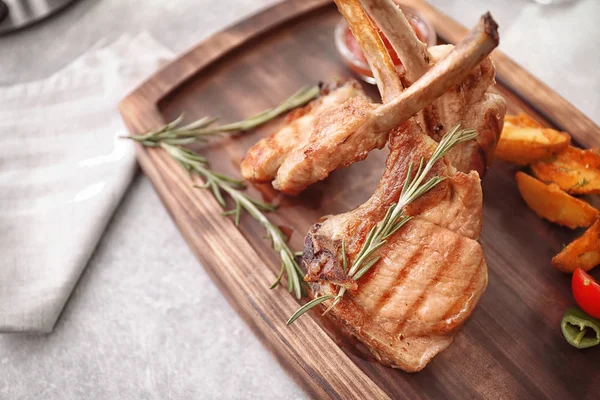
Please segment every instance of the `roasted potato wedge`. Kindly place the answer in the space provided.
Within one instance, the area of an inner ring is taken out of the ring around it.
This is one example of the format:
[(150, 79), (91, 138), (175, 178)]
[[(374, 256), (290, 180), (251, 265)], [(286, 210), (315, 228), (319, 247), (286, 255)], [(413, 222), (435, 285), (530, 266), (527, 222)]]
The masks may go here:
[(570, 143), (571, 138), (569, 134), (551, 129), (547, 129), (539, 127), (523, 127), (506, 122), (494, 153), (495, 157), (504, 161), (521, 165), (526, 165), (538, 161), (547, 159), (552, 157), (564, 150)]
[(572, 194), (600, 194), (600, 149), (593, 149), (583, 150), (569, 145), (568, 147), (551, 159), (537, 162), (530, 165), (535, 176), (542, 181), (547, 183), (554, 182), (562, 189)]
[(587, 227), (591, 225), (600, 215), (600, 211), (587, 203), (570, 195), (561, 189), (555, 184), (546, 184), (533, 177), (522, 172), (517, 172), (516, 177), (518, 187), (522, 197), (529, 207), (539, 216), (549, 221), (572, 228)]
[(506, 115), (504, 119), (505, 123), (511, 124), (519, 127), (542, 128), (541, 124), (534, 120), (528, 115), (524, 113), (520, 113), (517, 115)]
[(585, 231), (583, 235), (576, 239), (568, 245), (557, 255), (552, 260), (552, 264), (558, 269), (564, 272), (573, 273), (576, 268), (581, 268), (586, 271), (589, 271), (600, 263), (600, 220), (597, 220), (592, 226)]

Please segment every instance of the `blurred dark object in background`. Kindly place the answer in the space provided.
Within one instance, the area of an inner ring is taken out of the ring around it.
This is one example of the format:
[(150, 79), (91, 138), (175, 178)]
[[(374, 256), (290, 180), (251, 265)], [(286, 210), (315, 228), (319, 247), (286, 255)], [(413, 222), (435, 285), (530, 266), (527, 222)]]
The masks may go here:
[(40, 21), (62, 10), (67, 6), (75, 2), (77, 0), (0, 0), (0, 36), (24, 28)]
[(8, 12), (8, 9), (7, 4), (0, 0), (0, 22), (7, 16)]

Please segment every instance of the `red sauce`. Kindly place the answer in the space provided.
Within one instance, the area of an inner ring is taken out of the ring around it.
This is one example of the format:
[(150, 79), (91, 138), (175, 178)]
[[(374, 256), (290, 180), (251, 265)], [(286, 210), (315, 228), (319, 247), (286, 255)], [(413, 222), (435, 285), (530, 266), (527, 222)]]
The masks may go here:
[[(344, 33), (344, 40), (347, 47), (354, 56), (366, 64), (367, 61), (357, 41), (353, 35), (349, 27), (348, 27)], [(415, 32), (417, 38), (426, 44), (427, 39), (426, 34), (422, 25), (421, 21), (415, 20), (408, 15), (407, 16), (408, 22)], [(393, 62), (397, 66), (403, 65), (402, 64), (396, 53), (393, 49), (389, 41), (378, 27), (377, 30), (381, 37), (383, 42), (391, 57)], [(351, 68), (362, 75), (372, 76), (372, 72), (361, 68), (352, 64)]]

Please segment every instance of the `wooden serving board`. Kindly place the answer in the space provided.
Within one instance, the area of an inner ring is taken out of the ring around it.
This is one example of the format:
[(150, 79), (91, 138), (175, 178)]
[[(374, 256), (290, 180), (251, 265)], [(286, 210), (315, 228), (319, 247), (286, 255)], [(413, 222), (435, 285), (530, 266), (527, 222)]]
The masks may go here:
[[(576, 234), (545, 222), (528, 209), (519, 196), (514, 179), (516, 167), (496, 162), (484, 181), (483, 232), (481, 238), (489, 268), (489, 285), (474, 314), (449, 348), (440, 354), (421, 373), (411, 374), (387, 368), (359, 356), (330, 337), (317, 318), (304, 316), (289, 328), (284, 323), (299, 305), (283, 288), (268, 290), (279, 269), (279, 259), (263, 236), (263, 230), (252, 218), (244, 217), (238, 229), (229, 218), (220, 216), (221, 208), (209, 192), (192, 188), (189, 176), (161, 150), (137, 147), (138, 159), (195, 254), (227, 298), (280, 363), (311, 397), (344, 399), (407, 398), (565, 398), (590, 399), (600, 397), (600, 348), (578, 351), (563, 341), (559, 326), (563, 312), (574, 303), (570, 290), (570, 277), (555, 270), (549, 260)], [(340, 16), (330, 0), (291, 0), (275, 6), (205, 40), (146, 81), (119, 105), (130, 131), (135, 134), (158, 127), (184, 113), (188, 121), (207, 115), (221, 117), (223, 122), (238, 120), (279, 103), (303, 85), (330, 78), (351, 76), (335, 52), (332, 31)], [(323, 215), (348, 211), (368, 199), (380, 177), (387, 151), (374, 151), (367, 160), (332, 174), (330, 178), (295, 198), (282, 196), (267, 185), (249, 188), (250, 193), (280, 205), (271, 218), (292, 231), (291, 246), (299, 251), (309, 226)], [(579, 111), (500, 52), (492, 54), (497, 66), (499, 84), (494, 89), (506, 96), (509, 114), (523, 110), (545, 125), (569, 131), (581, 146), (600, 146), (600, 129)], [(215, 170), (239, 177), (239, 162), (247, 149), (282, 123), (275, 121), (250, 133), (214, 141), (199, 150), (208, 157)], [(434, 22), (441, 41), (455, 43), (467, 30), (421, 0), (404, 0)], [(378, 99), (375, 88), (369, 86), (368, 93)]]

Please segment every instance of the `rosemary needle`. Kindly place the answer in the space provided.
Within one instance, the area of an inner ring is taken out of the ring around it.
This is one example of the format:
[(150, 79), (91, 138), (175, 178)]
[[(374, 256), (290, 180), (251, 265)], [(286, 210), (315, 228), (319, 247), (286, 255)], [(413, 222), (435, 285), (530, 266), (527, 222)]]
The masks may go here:
[[(435, 176), (424, 182), (424, 181), (436, 162), (446, 155), (453, 147), (459, 143), (471, 140), (476, 137), (476, 130), (460, 130), (460, 123), (444, 135), (430, 159), (424, 165), (424, 158), (421, 159), (417, 170), (413, 177), (413, 163), (409, 164), (406, 178), (398, 202), (388, 209), (384, 218), (375, 225), (369, 233), (354, 262), (347, 273), (351, 279), (358, 280), (376, 264), (380, 257), (375, 253), (385, 244), (387, 239), (397, 231), (412, 218), (403, 214), (404, 208), (409, 204), (432, 189), (446, 178), (445, 177)], [(287, 322), (288, 326), (307, 311), (329, 299), (333, 299), (331, 305), (325, 310), (324, 315), (332, 309), (340, 302), (347, 289), (341, 286), (337, 295), (326, 295), (318, 297), (307, 303), (293, 314)], [(342, 241), (342, 259), (344, 271), (347, 271), (347, 255), (344, 241)]]
[(128, 138), (150, 147), (156, 147), (161, 143), (165, 143), (173, 145), (183, 145), (190, 144), (197, 141), (205, 141), (207, 136), (213, 136), (221, 133), (250, 130), (273, 119), (286, 112), (305, 104), (316, 97), (320, 91), (319, 86), (305, 86), (299, 90), (290, 97), (277, 106), (263, 111), (253, 116), (243, 120), (223, 125), (216, 126), (212, 126), (217, 120), (217, 118), (209, 117), (204, 117), (187, 125), (181, 126), (183, 120), (183, 116), (181, 116), (157, 130), (150, 131), (145, 134), (126, 136)]
[(308, 302), (300, 308), (291, 316), (287, 322), (287, 326), (291, 324), (302, 315), (309, 310), (314, 307), (324, 302), (324, 301), (332, 299), (336, 297), (335, 295), (327, 295), (318, 297)]
[(310, 87), (306, 86), (299, 90), (289, 98), (276, 107), (271, 109), (266, 110), (256, 115), (241, 121), (214, 127), (207, 127), (198, 130), (196, 134), (199, 135), (209, 135), (222, 132), (241, 131), (252, 129), (284, 113), (304, 104), (313, 99), (319, 94), (320, 90), (318, 86), (314, 86)]

